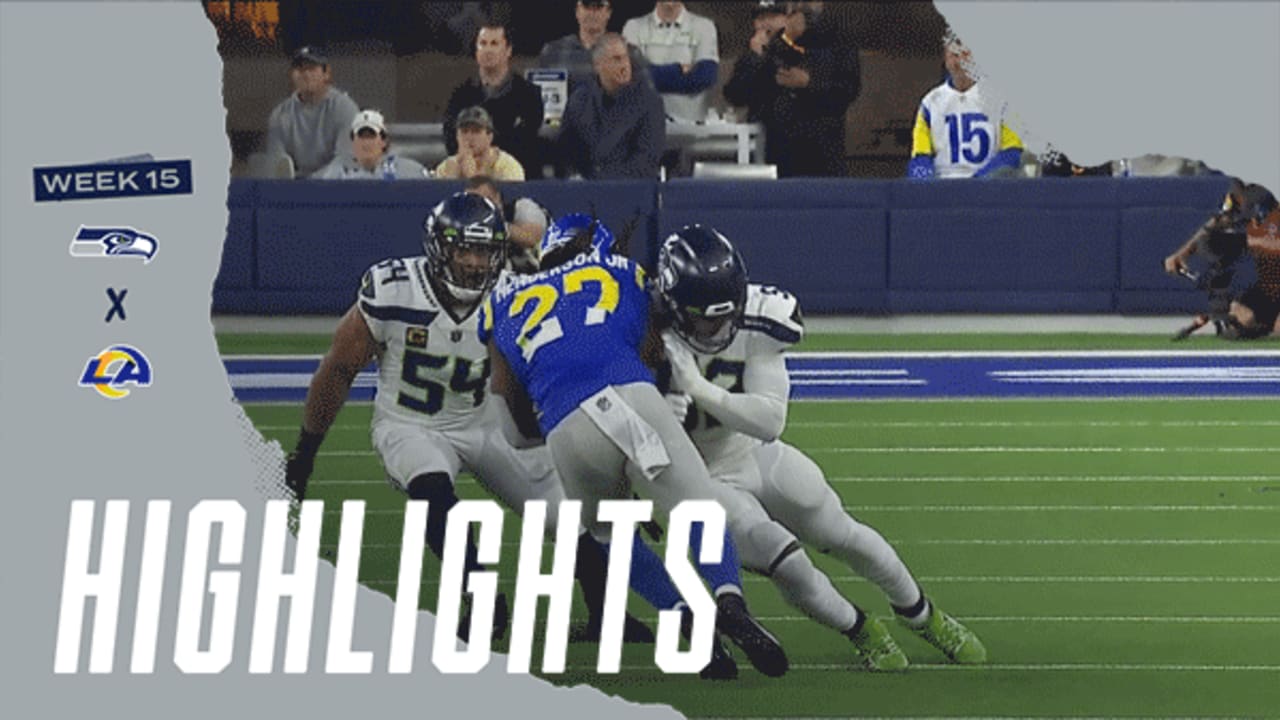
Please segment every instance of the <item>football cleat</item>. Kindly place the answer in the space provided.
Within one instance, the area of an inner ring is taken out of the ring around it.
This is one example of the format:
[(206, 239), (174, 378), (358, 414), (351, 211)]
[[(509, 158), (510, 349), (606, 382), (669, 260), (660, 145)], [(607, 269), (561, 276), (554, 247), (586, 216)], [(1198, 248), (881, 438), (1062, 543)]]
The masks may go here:
[[(739, 673), (736, 662), (724, 647), (718, 633), (713, 633), (712, 653), (710, 661), (699, 673), (700, 678), (706, 680), (736, 680)], [(681, 618), (681, 633), (687, 639), (691, 638), (693, 616), (687, 607), (682, 609)]]
[(717, 634), (713, 638), (711, 661), (698, 673), (700, 678), (706, 680), (736, 680), (739, 673), (737, 664), (726, 650)]
[(741, 595), (733, 592), (726, 592), (717, 597), (717, 629), (727, 637), (744, 652), (753, 666), (764, 675), (771, 677), (779, 677), (785, 674), (789, 667), (787, 656), (777, 639), (773, 636), (751, 616)]
[(859, 632), (849, 637), (853, 644), (859, 661), (865, 669), (877, 672), (895, 672), (905, 670), (909, 664), (907, 657), (881, 622), (873, 617), (867, 616)]
[(908, 624), (899, 616), (900, 621), (919, 636), (945, 654), (950, 661), (960, 664), (980, 664), (986, 662), (987, 654), (985, 647), (975, 634), (955, 619), (931, 603), (930, 616), (924, 625), (916, 628)]

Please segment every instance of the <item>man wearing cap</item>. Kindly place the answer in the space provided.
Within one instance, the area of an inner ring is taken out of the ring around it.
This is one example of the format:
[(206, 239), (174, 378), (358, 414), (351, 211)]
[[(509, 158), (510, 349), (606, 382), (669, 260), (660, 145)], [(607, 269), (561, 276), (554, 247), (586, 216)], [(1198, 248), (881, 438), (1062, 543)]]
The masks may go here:
[[(591, 52), (597, 41), (606, 33), (612, 10), (608, 0), (579, 0), (576, 5), (575, 16), (579, 29), (577, 33), (567, 35), (544, 45), (539, 55), (536, 66), (540, 68), (567, 70), (569, 76), (569, 90), (571, 94), (580, 84), (591, 82), (595, 75)], [(633, 67), (638, 71), (643, 69), (646, 82), (652, 84), (643, 55), (638, 48), (631, 47), (629, 51)]]
[(313, 46), (303, 46), (294, 53), (290, 70), (294, 93), (275, 107), (268, 120), (266, 151), (268, 155), (287, 155), (292, 159), (297, 177), (309, 176), (332, 161), (335, 156), (348, 154), (350, 150), (350, 128), (359, 108), (347, 93), (331, 86), (332, 78), (327, 59), (321, 51)]
[(724, 97), (734, 105), (748, 107), (749, 119), (763, 123), (766, 132), (766, 162), (777, 165), (779, 177), (847, 175), (845, 160), (845, 124), (848, 107), (860, 94), (861, 80), (858, 51), (843, 33), (838, 33), (822, 10), (823, 4), (800, 2), (779, 3), (761, 2), (753, 13), (754, 34), (723, 89)]
[(524, 168), (513, 156), (493, 144), (494, 128), (492, 118), (482, 106), (472, 106), (461, 111), (457, 117), (457, 129), (455, 134), (458, 151), (443, 161), (434, 169), (434, 177), (464, 179), (477, 175), (486, 175), (501, 181), (521, 181), (525, 179)]
[(682, 3), (663, 0), (656, 3), (653, 13), (627, 21), (621, 33), (627, 42), (639, 48), (649, 63), (649, 70), (656, 88), (661, 93), (667, 115), (676, 120), (687, 122), (705, 121), (710, 106), (711, 90), (718, 78), (719, 63), (717, 30), (713, 22), (708, 18), (689, 12)]
[(592, 179), (656, 178), (665, 144), (666, 130), (662, 101), (656, 90), (637, 77), (630, 60), (627, 43), (620, 34), (608, 33), (599, 39), (592, 51), (597, 81), (582, 84), (572, 92), (562, 122), (562, 129), (557, 141), (558, 156), (563, 166), (562, 172)]
[(357, 114), (351, 125), (350, 138), (353, 147), (349, 154), (337, 157), (311, 177), (318, 179), (373, 180), (422, 179), (429, 177), (426, 168), (415, 160), (388, 152), (389, 142), (383, 115), (375, 110), (363, 110)]
[(455, 135), (458, 114), (467, 107), (481, 106), (488, 112), (493, 124), (494, 143), (506, 150), (520, 162), (527, 174), (540, 175), (541, 162), (537, 135), (543, 121), (543, 104), (540, 88), (511, 71), (512, 48), (508, 27), (488, 20), (478, 32), (474, 49), (478, 73), (454, 89), (448, 101), (443, 124), (443, 133), (446, 146), (451, 155), (458, 152), (458, 144)]

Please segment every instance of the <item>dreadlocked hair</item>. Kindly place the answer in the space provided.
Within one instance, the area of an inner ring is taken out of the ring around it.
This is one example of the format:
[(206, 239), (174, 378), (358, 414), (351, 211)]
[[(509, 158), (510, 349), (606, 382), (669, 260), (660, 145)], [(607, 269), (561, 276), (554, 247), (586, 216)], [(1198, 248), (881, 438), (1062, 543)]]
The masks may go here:
[(539, 270), (545, 270), (567, 263), (577, 256), (590, 251), (592, 247), (592, 241), (599, 221), (593, 218), (592, 223), (577, 232), (573, 239), (543, 255), (539, 264)]

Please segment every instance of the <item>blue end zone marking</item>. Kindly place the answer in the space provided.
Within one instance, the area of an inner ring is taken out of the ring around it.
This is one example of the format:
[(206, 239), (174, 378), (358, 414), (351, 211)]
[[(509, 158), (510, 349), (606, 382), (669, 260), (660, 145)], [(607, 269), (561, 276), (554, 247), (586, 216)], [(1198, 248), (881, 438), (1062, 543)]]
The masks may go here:
[[(798, 353), (787, 356), (793, 399), (1062, 398), (1280, 396), (1280, 352), (1250, 351), (1243, 352), (1149, 353), (1117, 352), (1046, 353)], [(303, 402), (310, 379), (319, 363), (319, 358), (291, 357), (231, 358), (224, 360), (237, 399), (243, 402)], [(376, 372), (371, 365), (359, 377), (349, 399), (355, 401), (372, 400)]]

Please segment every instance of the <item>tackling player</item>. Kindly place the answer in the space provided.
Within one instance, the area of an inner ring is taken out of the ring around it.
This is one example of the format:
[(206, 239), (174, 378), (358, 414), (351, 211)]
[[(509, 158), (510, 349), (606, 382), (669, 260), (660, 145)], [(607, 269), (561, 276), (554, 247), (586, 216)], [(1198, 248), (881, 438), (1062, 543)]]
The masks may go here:
[[(527, 500), (547, 500), (554, 508), (565, 497), (548, 453), (539, 447), (519, 451), (504, 440), (500, 428), (505, 407), (488, 399), (489, 359), (477, 336), (477, 308), (507, 259), (508, 239), (500, 211), (488, 199), (473, 193), (457, 193), (435, 206), (425, 222), (424, 256), (382, 261), (365, 272), (357, 300), (338, 324), (331, 346), (312, 379), (306, 399), (302, 428), (295, 451), (288, 458), (286, 482), (301, 501), (320, 445), (346, 399), (355, 376), (375, 358), (378, 362), (377, 390), (371, 427), (371, 440), (391, 482), (411, 499), (429, 501), (425, 541), (437, 557), (443, 557), (447, 513), (459, 500), (453, 487), (459, 471), (470, 469), (482, 485), (519, 514)], [(598, 638), (602, 613), (606, 565), (602, 549), (584, 533), (579, 539), (575, 571), (589, 611), (586, 639)], [(652, 632), (628, 616), (626, 639), (652, 642)], [(499, 595), (495, 618), (495, 638), (505, 632), (508, 610), (505, 596)], [(466, 573), (481, 569), (474, 546), (468, 537)], [(458, 633), (465, 638), (469, 625), (466, 611)], [(553, 534), (556, 513), (548, 516)]]
[(743, 566), (770, 577), (790, 604), (849, 638), (865, 668), (883, 671), (906, 669), (909, 661), (880, 622), (844, 598), (805, 553), (800, 541), (835, 556), (885, 592), (897, 618), (953, 661), (966, 664), (985, 662), (985, 648), (973, 633), (927, 600), (905, 564), (879, 533), (848, 515), (818, 466), (799, 450), (779, 440), (785, 426), (790, 385), (783, 352), (801, 339), (803, 326), (798, 302), (792, 295), (772, 287), (749, 284), (744, 262), (727, 238), (709, 226), (685, 226), (666, 239), (659, 252), (656, 283), (672, 325), (663, 335), (674, 387), (684, 393), (668, 396), (719, 486)]
[[(642, 345), (658, 352), (657, 336), (649, 332), (650, 301), (643, 270), (621, 254), (612, 254), (615, 239), (605, 226), (587, 215), (575, 214), (556, 221), (545, 236), (541, 251), (541, 272), (530, 276), (509, 276), (495, 288), (481, 310), (481, 339), (490, 346), (493, 391), (507, 398), (524, 437), (544, 436), (569, 497), (582, 500), (589, 530), (601, 543), (608, 540), (609, 525), (594, 521), (600, 500), (632, 498), (632, 485), (642, 489), (665, 515), (682, 500), (715, 499), (715, 488), (699, 455), (657, 390), (653, 374), (642, 358)], [(725, 537), (722, 562), (697, 567), (716, 595), (717, 628), (737, 644), (759, 671), (770, 676), (784, 675), (789, 663), (779, 643), (747, 612), (731, 537)], [(700, 554), (700, 525), (695, 524), (692, 541), (695, 557)], [(536, 427), (531, 425), (533, 407), (536, 411)]]

